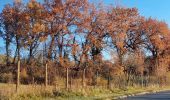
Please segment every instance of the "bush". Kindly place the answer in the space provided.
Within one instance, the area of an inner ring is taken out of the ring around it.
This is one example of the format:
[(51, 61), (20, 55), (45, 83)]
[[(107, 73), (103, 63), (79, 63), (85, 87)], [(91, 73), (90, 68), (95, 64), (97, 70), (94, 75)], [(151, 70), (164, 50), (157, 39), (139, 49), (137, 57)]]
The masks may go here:
[(53, 92), (54, 96), (61, 97), (75, 97), (84, 96), (81, 92), (77, 92), (67, 91), (60, 91), (54, 90)]
[(13, 74), (11, 73), (4, 73), (0, 74), (0, 82), (7, 83), (12, 83), (13, 81)]

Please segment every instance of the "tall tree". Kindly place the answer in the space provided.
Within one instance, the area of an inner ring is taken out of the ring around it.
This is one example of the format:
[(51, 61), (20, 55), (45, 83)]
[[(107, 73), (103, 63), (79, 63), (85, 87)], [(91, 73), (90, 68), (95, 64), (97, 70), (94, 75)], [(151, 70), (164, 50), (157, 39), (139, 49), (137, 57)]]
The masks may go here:
[(1, 14), (0, 22), (2, 23), (0, 23), (1, 29), (0, 27), (1, 33), (1, 35), (5, 41), (6, 51), (6, 65), (8, 66), (10, 63), (10, 43), (11, 45), (13, 35), (11, 27), (13, 26), (11, 26), (12, 22), (12, 17), (11, 12), (12, 14), (12, 9), (11, 5), (7, 4), (9, 5), (6, 5)]
[(45, 27), (44, 20), (43, 20), (45, 17), (44, 10), (43, 6), (39, 3), (33, 0), (31, 0), (27, 5), (25, 11), (24, 10), (25, 16), (25, 23), (23, 22), (24, 23), (27, 30), (28, 31), (26, 35), (25, 36), (25, 45), (27, 49), (28, 47), (29, 52), (29, 56), (28, 63), (30, 63), (33, 59), (34, 54), (36, 51), (39, 45), (39, 43), (40, 37), (44, 37), (44, 33), (46, 28)]
[(133, 25), (133, 23), (135, 23), (137, 16), (138, 18), (138, 13), (137, 9), (133, 8), (127, 8), (115, 7), (117, 8), (112, 8), (110, 12), (108, 14), (110, 22), (107, 24), (109, 24), (108, 31), (111, 38), (111, 40), (112, 44), (111, 44), (114, 50), (116, 50), (117, 53), (119, 57), (120, 66), (124, 67), (124, 71), (125, 70), (125, 66), (123, 64), (123, 55), (125, 55), (127, 51), (126, 45), (127, 37), (127, 33), (130, 29), (131, 25)]
[(12, 22), (11, 26), (12, 28), (12, 33), (14, 34), (16, 42), (17, 53), (18, 57), (17, 55), (18, 61), (17, 76), (16, 90), (17, 88), (17, 91), (20, 83), (20, 57), (21, 59), (20, 55), (21, 57), (20, 52), (22, 51), (20, 51), (22, 46), (22, 42), (23, 34), (25, 34), (26, 30), (25, 32), (25, 28), (24, 28), (22, 23), (25, 19), (23, 12), (23, 11), (25, 8), (24, 9), (24, 4), (19, 0), (19, 1), (17, 0), (13, 3), (12, 8), (11, 14), (12, 16), (12, 20), (11, 18)]

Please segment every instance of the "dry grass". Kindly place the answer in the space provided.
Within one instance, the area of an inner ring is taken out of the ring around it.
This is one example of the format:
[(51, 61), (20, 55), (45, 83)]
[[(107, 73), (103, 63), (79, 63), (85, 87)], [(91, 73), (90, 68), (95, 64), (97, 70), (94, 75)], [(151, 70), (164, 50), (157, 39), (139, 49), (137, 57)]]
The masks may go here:
[(19, 90), (18, 88), (18, 92), (16, 92), (16, 88), (15, 84), (5, 84), (1, 83), (0, 86), (0, 97), (2, 100), (6, 99), (10, 99), (14, 100), (21, 96), (21, 97), (25, 98), (27, 96), (42, 96), (51, 95), (52, 93), (53, 88), (52, 86), (48, 86), (48, 88), (46, 88), (42, 85), (20, 85)]
[(160, 87), (156, 85), (152, 85), (148, 87), (144, 88), (142, 88), (138, 86), (130, 87), (122, 89), (116, 88), (109, 90), (104, 87), (96, 87), (98, 88), (92, 87), (86, 87), (85, 89), (79, 88), (78, 89), (75, 85), (74, 88), (73, 87), (71, 91), (65, 91), (65, 90), (60, 88), (60, 89), (55, 90), (55, 93), (59, 93), (59, 95), (54, 94), (54, 91), (55, 87), (53, 86), (48, 86), (48, 88), (46, 88), (42, 85), (20, 85), (18, 94), (17, 92), (16, 94), (15, 85), (16, 84), (6, 84), (0, 83), (0, 100), (81, 100), (87, 100), (102, 99), (100, 100), (111, 99), (124, 95), (139, 93), (144, 92), (158, 91), (159, 90), (170, 89), (170, 86), (168, 86)]

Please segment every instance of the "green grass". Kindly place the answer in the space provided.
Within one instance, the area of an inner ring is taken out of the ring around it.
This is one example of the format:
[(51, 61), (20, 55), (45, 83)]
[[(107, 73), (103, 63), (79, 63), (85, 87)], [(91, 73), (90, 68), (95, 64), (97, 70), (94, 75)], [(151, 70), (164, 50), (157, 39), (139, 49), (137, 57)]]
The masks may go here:
[(155, 85), (147, 87), (148, 88), (142, 88), (137, 86), (133, 87), (129, 87), (124, 89), (113, 88), (112, 90), (105, 89), (104, 87), (100, 87), (96, 88), (92, 87), (88, 87), (84, 89), (78, 88), (80, 89), (72, 89), (72, 91), (65, 91), (64, 89), (60, 89), (54, 90), (54, 87), (52, 86), (47, 86), (49, 87), (45, 89), (45, 87), (40, 85), (21, 85), (18, 93), (16, 93), (14, 84), (6, 84), (0, 83), (0, 100), (2, 99), (3, 100), (81, 100), (79, 99), (84, 100), (109, 100), (120, 96), (134, 94), (144, 92), (150, 92), (157, 91), (161, 90), (170, 89), (170, 87), (169, 86), (159, 87)]

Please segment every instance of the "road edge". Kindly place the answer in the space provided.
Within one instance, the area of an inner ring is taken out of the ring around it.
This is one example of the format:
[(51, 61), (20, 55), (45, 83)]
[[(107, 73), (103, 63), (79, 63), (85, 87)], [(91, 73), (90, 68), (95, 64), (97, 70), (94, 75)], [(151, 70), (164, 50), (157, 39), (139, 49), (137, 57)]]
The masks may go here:
[(129, 94), (120, 96), (118, 97), (114, 97), (113, 100), (124, 99), (125, 98), (137, 96), (148, 94), (161, 92), (170, 90), (170, 89), (164, 89), (162, 90), (157, 90), (149, 92), (149, 91), (138, 93)]

